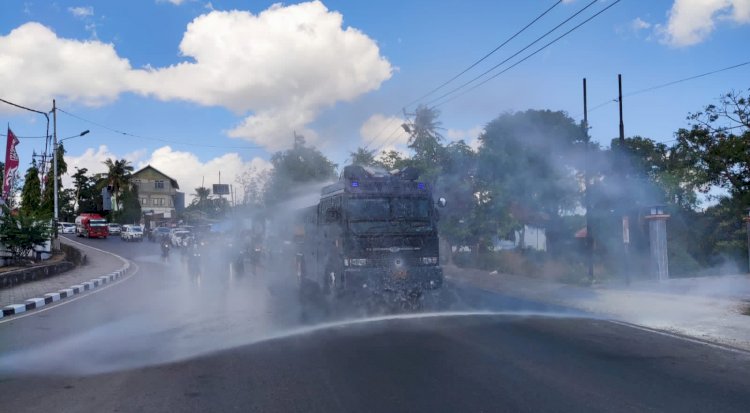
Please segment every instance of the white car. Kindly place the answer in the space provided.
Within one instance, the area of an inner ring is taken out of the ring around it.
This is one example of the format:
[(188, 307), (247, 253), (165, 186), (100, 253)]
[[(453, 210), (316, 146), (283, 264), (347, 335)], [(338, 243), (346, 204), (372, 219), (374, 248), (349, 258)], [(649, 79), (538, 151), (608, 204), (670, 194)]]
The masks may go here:
[(123, 225), (120, 234), (121, 239), (125, 241), (143, 241), (143, 229), (138, 225)]
[(170, 235), (170, 240), (173, 246), (181, 247), (184, 246), (187, 240), (191, 235), (190, 231), (185, 230), (181, 230), (177, 229), (179, 230), (172, 231)]
[(110, 223), (108, 224), (109, 234), (112, 235), (116, 235), (121, 233), (122, 228), (120, 224), (114, 223)]
[(59, 222), (61, 223), (58, 223), (58, 233), (69, 234), (75, 234), (76, 230), (76, 227), (74, 223), (63, 222)]

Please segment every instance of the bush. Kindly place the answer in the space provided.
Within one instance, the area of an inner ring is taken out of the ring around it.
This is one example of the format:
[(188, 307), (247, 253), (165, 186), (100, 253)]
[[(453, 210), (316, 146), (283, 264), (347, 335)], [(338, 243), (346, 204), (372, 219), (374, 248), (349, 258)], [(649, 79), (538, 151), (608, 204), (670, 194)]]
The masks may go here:
[(49, 240), (50, 232), (50, 222), (37, 220), (32, 217), (22, 215), (14, 216), (5, 209), (4, 214), (0, 219), (0, 241), (11, 254), (13, 259), (17, 261), (23, 258), (27, 258), (36, 246), (40, 246)]

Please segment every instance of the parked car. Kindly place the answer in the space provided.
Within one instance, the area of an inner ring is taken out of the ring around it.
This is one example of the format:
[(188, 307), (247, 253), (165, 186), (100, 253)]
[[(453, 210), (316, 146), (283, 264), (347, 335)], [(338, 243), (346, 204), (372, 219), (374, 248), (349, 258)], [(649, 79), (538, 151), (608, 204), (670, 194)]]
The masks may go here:
[(182, 229), (178, 229), (171, 232), (170, 239), (173, 246), (181, 247), (185, 245), (186, 241), (191, 235), (190, 231)]
[(76, 230), (76, 227), (74, 223), (63, 222), (59, 222), (61, 223), (58, 223), (58, 233), (67, 234), (75, 234)]
[(109, 223), (108, 226), (110, 235), (111, 234), (120, 234), (122, 229), (120, 224), (114, 223)]
[(138, 225), (123, 225), (120, 235), (121, 239), (125, 241), (143, 241), (143, 229)]
[(155, 242), (164, 237), (169, 237), (171, 233), (170, 229), (166, 227), (156, 227), (158, 228), (154, 228), (148, 232), (148, 239), (151, 241)]

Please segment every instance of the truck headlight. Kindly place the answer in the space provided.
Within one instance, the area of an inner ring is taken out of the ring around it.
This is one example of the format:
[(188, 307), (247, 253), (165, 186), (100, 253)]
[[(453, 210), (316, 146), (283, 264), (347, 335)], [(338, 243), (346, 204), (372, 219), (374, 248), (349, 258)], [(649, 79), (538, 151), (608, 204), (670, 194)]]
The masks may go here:
[(421, 259), (421, 263), (425, 265), (436, 265), (438, 262), (438, 257), (422, 257)]

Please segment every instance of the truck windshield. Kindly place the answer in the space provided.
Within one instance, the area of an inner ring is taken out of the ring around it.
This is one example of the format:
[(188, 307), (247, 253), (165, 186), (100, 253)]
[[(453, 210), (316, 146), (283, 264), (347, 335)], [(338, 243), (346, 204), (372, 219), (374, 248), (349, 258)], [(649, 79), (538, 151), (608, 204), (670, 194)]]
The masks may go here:
[(356, 198), (347, 200), (347, 214), (349, 226), (354, 233), (403, 233), (428, 232), (433, 230), (433, 226), (430, 220), (430, 211), (431, 203), (429, 199), (421, 198), (384, 198)]
[(107, 226), (107, 224), (106, 220), (91, 220), (90, 219), (89, 224), (92, 227), (96, 227)]
[(350, 221), (379, 221), (402, 220), (429, 220), (430, 202), (427, 198), (356, 198), (348, 200), (347, 210)]

